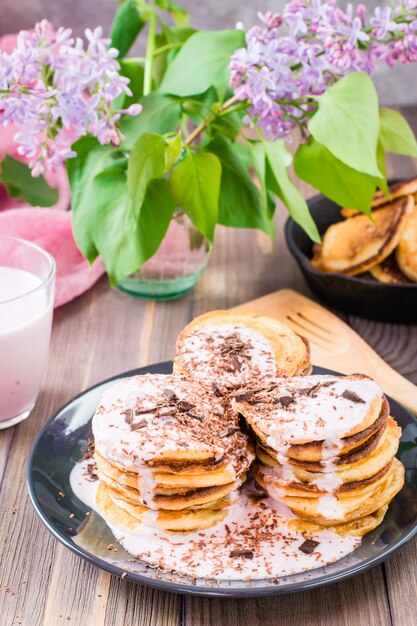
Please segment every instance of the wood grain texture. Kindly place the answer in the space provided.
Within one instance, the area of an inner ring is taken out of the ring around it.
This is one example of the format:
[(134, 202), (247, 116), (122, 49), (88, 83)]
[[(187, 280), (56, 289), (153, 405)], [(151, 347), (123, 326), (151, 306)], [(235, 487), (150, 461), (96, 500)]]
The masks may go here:
[[(311, 296), (297, 267), (286, 248), (282, 228), (287, 214), (281, 206), (277, 215), (278, 235), (271, 251), (267, 238), (255, 232), (219, 229), (210, 265), (193, 293), (178, 301), (163, 303), (139, 301), (109, 287), (103, 278), (91, 291), (55, 312), (53, 336), (48, 369), (36, 409), (27, 421), (0, 434), (0, 626), (19, 624), (26, 626), (253, 626), (417, 626), (416, 600), (417, 584), (417, 543), (413, 542), (384, 565), (349, 581), (301, 594), (255, 600), (224, 600), (184, 597), (137, 586), (100, 571), (62, 547), (43, 526), (29, 503), (24, 482), (25, 464), (32, 441), (49, 416), (76, 393), (104, 378), (145, 364), (172, 358), (177, 334), (193, 316), (214, 308), (228, 308), (286, 286)], [(397, 326), (366, 321), (350, 316), (346, 321), (388, 362), (403, 375), (417, 384), (417, 326)], [(389, 161), (390, 175), (412, 176), (417, 170), (415, 162), (396, 158)], [(406, 113), (417, 131), (417, 113), (417, 108)], [(307, 196), (312, 191), (306, 185), (300, 187)]]

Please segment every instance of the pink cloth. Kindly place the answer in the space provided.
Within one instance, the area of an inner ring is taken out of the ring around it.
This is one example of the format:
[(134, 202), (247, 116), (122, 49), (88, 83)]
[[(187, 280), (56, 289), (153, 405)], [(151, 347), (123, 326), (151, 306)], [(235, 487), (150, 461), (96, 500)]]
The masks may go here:
[(55, 259), (57, 268), (56, 283), (55, 306), (59, 306), (71, 300), (91, 287), (104, 272), (101, 260), (97, 259), (91, 267), (83, 257), (75, 244), (72, 232), (71, 215), (68, 211), (52, 211), (42, 208), (19, 208), (0, 212), (0, 234), (20, 237), (35, 242), (50, 252)]
[[(46, 177), (48, 184), (58, 189), (59, 195), (58, 201), (53, 207), (45, 208), (32, 207), (22, 200), (9, 197), (5, 187), (0, 184), (0, 234), (17, 236), (37, 243), (53, 255), (57, 266), (55, 307), (59, 306), (68, 302), (90, 288), (105, 271), (104, 266), (99, 258), (91, 267), (83, 257), (74, 240), (69, 209), (70, 195), (68, 180), (65, 167), (61, 167), (57, 172)], [(18, 129), (14, 127), (5, 128), (0, 125), (0, 163), (6, 154), (19, 158), (13, 138)], [(16, 45), (16, 35), (7, 35), (0, 38), (0, 49), (10, 53)], [(51, 33), (55, 32), (51, 26)]]

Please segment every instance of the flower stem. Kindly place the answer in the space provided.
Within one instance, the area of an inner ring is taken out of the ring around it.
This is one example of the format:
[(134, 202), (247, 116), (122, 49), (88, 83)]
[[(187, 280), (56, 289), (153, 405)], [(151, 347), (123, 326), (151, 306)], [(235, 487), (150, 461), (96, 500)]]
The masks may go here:
[(151, 92), (152, 88), (152, 76), (153, 62), (155, 47), (156, 16), (152, 6), (152, 11), (150, 15), (149, 22), (149, 30), (148, 35), (147, 48), (145, 60), (144, 77), (144, 81), (143, 92), (145, 96)]
[[(190, 134), (186, 139), (185, 142), (186, 145), (190, 145), (206, 128), (209, 120), (207, 118), (197, 126)], [(222, 105), (219, 110), (219, 113), (225, 111), (230, 108), (238, 102), (237, 96), (233, 96)]]
[(181, 47), (183, 44), (183, 42), (171, 42), (173, 43), (166, 44), (158, 48), (154, 51), (154, 57), (158, 56), (164, 52)]

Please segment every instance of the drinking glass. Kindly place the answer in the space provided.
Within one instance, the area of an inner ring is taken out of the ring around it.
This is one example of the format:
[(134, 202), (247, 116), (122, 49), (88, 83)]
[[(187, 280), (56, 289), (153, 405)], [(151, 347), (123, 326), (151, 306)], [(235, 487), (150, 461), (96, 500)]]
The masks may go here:
[(52, 323), (55, 277), (55, 263), (53, 257), (39, 246), (23, 239), (0, 235), (0, 429), (7, 428), (27, 418), (34, 406), (39, 392), (48, 356)]

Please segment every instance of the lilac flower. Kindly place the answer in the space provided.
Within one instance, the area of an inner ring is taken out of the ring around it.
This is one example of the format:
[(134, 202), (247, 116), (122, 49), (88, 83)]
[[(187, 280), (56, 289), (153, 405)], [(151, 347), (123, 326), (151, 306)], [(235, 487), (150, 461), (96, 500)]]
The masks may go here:
[(34, 176), (56, 169), (67, 159), (76, 156), (71, 147), (79, 138), (89, 133), (95, 135), (101, 143), (119, 144), (122, 138), (117, 126), (122, 114), (135, 115), (140, 114), (141, 106), (136, 104), (119, 111), (112, 110), (113, 100), (122, 94), (132, 95), (128, 86), (129, 80), (119, 74), (120, 67), (116, 59), (118, 51), (108, 47), (110, 41), (103, 37), (101, 28), (85, 31), (87, 42), (86, 47), (80, 38), (73, 39), (71, 29), (59, 28), (54, 37), (49, 36), (48, 22), (44, 21), (35, 26), (33, 32), (23, 31), (18, 34), (16, 47), (11, 54), (0, 53), (0, 124), (7, 125), (14, 124), (22, 129), (13, 137), (19, 145), (18, 153), (26, 158)]
[(383, 39), (387, 36), (389, 31), (395, 30), (397, 28), (397, 24), (392, 20), (392, 12), (390, 7), (376, 7), (375, 12), (375, 16), (370, 19), (370, 24), (376, 29), (372, 32), (376, 39)]
[(347, 42), (352, 45), (356, 45), (358, 41), (359, 42), (364, 42), (369, 40), (369, 36), (362, 30), (362, 22), (358, 17), (354, 17), (350, 25), (348, 26), (342, 26), (339, 32), (347, 37)]
[(230, 62), (231, 84), (238, 100), (249, 100), (248, 119), (256, 122), (270, 139), (285, 137), (297, 125), (305, 132), (309, 117), (314, 113), (316, 105), (312, 96), (321, 93), (349, 72), (364, 72), (371, 74), (380, 60), (390, 65), (417, 61), (417, 0), (404, 0), (400, 3), (393, 2), (391, 8), (377, 8), (368, 25), (366, 19), (366, 7), (361, 4), (355, 10), (350, 4), (345, 11), (336, 6), (334, 0), (292, 0), (285, 6), (282, 16), (270, 13), (262, 17), (264, 27), (254, 26), (246, 35), (247, 48), (236, 51)]

